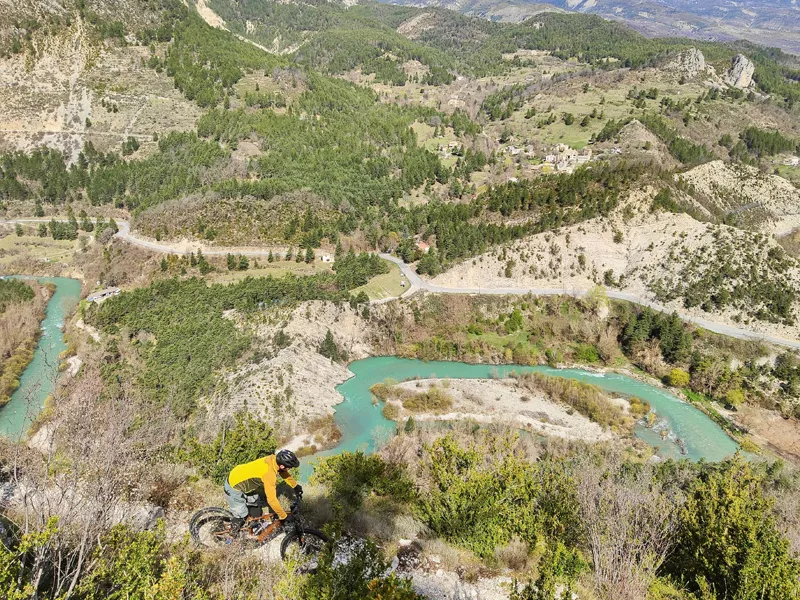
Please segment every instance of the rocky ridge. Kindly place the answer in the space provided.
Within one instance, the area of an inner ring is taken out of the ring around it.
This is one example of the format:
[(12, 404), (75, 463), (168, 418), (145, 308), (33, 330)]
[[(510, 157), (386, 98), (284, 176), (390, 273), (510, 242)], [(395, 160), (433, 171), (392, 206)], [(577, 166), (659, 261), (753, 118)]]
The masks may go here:
[(691, 79), (705, 72), (707, 67), (704, 55), (701, 51), (694, 47), (679, 54), (665, 65), (665, 70), (677, 73)]
[(741, 89), (747, 89), (752, 83), (752, 78), (755, 71), (755, 66), (747, 57), (742, 54), (737, 54), (732, 61), (732, 65), (725, 77), (725, 82), (729, 85)]

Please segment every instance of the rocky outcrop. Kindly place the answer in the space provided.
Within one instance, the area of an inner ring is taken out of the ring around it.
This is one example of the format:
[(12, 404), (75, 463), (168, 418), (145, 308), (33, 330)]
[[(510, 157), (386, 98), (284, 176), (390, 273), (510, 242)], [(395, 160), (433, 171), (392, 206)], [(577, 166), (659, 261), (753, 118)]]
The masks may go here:
[(96, 524), (101, 521), (109, 527), (119, 524), (126, 524), (137, 530), (153, 529), (158, 520), (164, 517), (164, 509), (152, 503), (141, 501), (137, 502), (117, 501), (110, 506), (105, 498), (100, 499), (94, 489), (78, 489), (72, 486), (71, 482), (60, 482), (45, 489), (37, 489), (28, 483), (10, 481), (0, 484), (0, 509), (15, 512), (33, 511), (37, 514), (59, 516), (63, 522), (85, 527), (90, 523)]
[(726, 73), (725, 82), (729, 85), (741, 89), (745, 89), (751, 85), (755, 67), (753, 63), (744, 55), (738, 54), (733, 58), (731, 69)]
[(679, 54), (676, 57), (665, 65), (665, 69), (680, 75), (688, 79), (696, 77), (706, 71), (706, 63), (705, 58), (702, 52), (694, 47)]

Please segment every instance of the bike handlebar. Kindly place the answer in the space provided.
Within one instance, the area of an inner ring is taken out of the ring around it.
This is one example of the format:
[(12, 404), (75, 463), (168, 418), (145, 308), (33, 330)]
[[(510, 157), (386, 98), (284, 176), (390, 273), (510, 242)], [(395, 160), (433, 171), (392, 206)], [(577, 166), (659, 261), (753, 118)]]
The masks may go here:
[(296, 497), (291, 503), (289, 512), (293, 514), (297, 514), (299, 511), (299, 509), (301, 502), (302, 497)]

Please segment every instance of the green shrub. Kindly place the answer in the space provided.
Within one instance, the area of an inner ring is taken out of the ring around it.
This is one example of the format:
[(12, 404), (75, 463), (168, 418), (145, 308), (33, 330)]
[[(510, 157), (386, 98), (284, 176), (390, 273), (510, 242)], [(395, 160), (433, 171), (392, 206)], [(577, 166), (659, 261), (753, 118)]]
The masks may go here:
[(460, 444), (452, 434), (437, 440), (426, 448), (426, 476), (431, 482), (428, 489), (420, 493), (415, 509), (419, 518), (440, 536), (485, 558), (493, 556), (497, 547), (504, 546), (515, 536), (533, 549), (541, 536), (558, 537), (568, 545), (575, 543), (579, 529), (574, 483), (563, 463), (555, 460), (534, 464), (514, 454), (517, 437), (506, 438), (489, 434), (467, 446)]
[(385, 401), (391, 397), (392, 393), (391, 387), (384, 383), (376, 383), (370, 387), (370, 391), (372, 395), (381, 400)]
[(630, 410), (631, 414), (638, 418), (643, 417), (649, 413), (652, 407), (646, 402), (634, 396), (629, 399)]
[(779, 531), (772, 509), (774, 500), (764, 494), (764, 478), (754, 471), (744, 458), (738, 455), (716, 465), (708, 465), (700, 475), (690, 483), (685, 504), (680, 513), (680, 524), (677, 547), (667, 564), (667, 569), (676, 579), (684, 581), (692, 591), (699, 591), (704, 582), (720, 597), (743, 599), (781, 600), (800, 597), (800, 560), (792, 556), (788, 542)]
[(677, 388), (685, 388), (689, 386), (690, 380), (690, 374), (684, 370), (679, 368), (673, 368), (667, 377), (667, 381), (670, 386)]
[(207, 477), (216, 483), (222, 485), (232, 469), (236, 466), (273, 453), (277, 449), (272, 428), (265, 422), (258, 420), (245, 410), (236, 414), (233, 427), (223, 427), (211, 443), (202, 443), (196, 438), (192, 438), (187, 442), (187, 447), (181, 454), (186, 462), (195, 467), (202, 476)]
[(725, 397), (726, 404), (731, 407), (735, 407), (741, 404), (745, 401), (745, 397), (743, 391), (737, 388), (735, 389), (727, 390)]
[(749, 437), (745, 437), (740, 443), (741, 449), (745, 452), (756, 454), (761, 453), (761, 448), (754, 442)]
[(389, 566), (378, 548), (370, 540), (360, 540), (356, 542), (350, 542), (347, 551), (348, 561), (334, 560), (336, 543), (332, 544), (321, 556), (318, 569), (304, 581), (302, 589), (302, 600), (424, 600), (424, 597), (417, 594), (412, 590), (410, 580), (392, 574), (385, 578)]
[(21, 280), (15, 279), (0, 279), (0, 313), (4, 312), (8, 304), (32, 300), (34, 297), (34, 291), (31, 286)]
[(510, 600), (555, 600), (572, 597), (572, 586), (580, 574), (588, 569), (588, 565), (577, 550), (569, 550), (560, 541), (549, 545), (538, 566), (538, 577), (536, 581), (531, 581), (521, 588), (515, 581), (510, 596)]
[(397, 420), (400, 415), (400, 410), (398, 406), (387, 402), (382, 409), (382, 413), (385, 418), (389, 420)]
[(326, 487), (334, 509), (340, 516), (347, 516), (354, 513), (360, 509), (367, 495), (374, 494), (387, 497), (397, 502), (408, 502), (413, 496), (413, 486), (402, 465), (389, 464), (376, 454), (367, 455), (360, 451), (354, 453), (346, 452), (321, 459), (314, 471), (311, 481)]
[(330, 329), (328, 329), (325, 337), (318, 348), (319, 353), (324, 356), (335, 362), (340, 359), (340, 352)]
[(577, 362), (584, 363), (595, 363), (600, 361), (600, 357), (596, 347), (590, 344), (577, 344), (575, 350), (575, 354), (574, 358)]

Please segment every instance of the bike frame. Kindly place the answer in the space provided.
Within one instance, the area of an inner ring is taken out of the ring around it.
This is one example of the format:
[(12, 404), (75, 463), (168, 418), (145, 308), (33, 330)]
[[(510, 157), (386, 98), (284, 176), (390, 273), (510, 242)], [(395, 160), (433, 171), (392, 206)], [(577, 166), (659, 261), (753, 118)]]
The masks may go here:
[[(248, 516), (245, 521), (244, 528), (252, 532), (253, 523), (260, 525), (267, 521), (268, 523), (258, 534), (254, 536), (260, 546), (274, 538), (277, 531), (281, 526), (281, 521), (276, 513), (269, 513), (256, 517)], [(291, 510), (286, 513), (295, 515), (293, 523), (295, 531), (302, 536), (303, 528), (300, 516), (300, 511), (298, 510), (299, 502), (296, 501), (291, 504)], [(229, 531), (219, 533), (223, 535), (227, 535)]]

